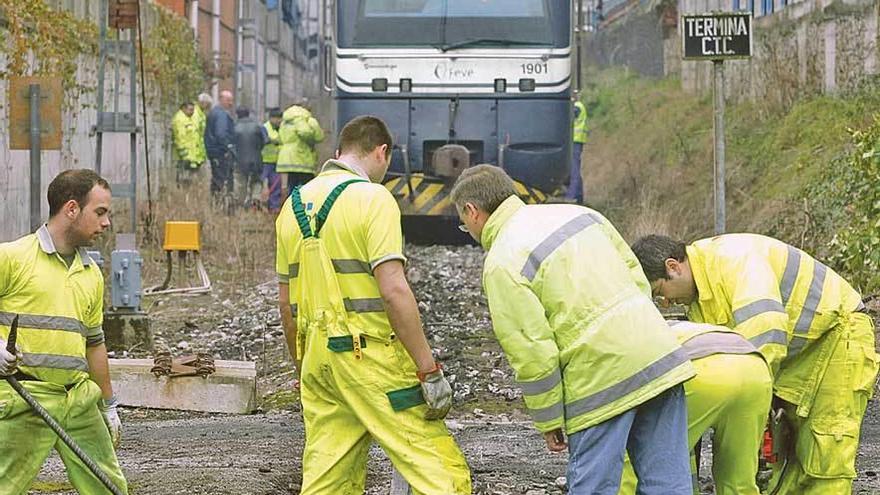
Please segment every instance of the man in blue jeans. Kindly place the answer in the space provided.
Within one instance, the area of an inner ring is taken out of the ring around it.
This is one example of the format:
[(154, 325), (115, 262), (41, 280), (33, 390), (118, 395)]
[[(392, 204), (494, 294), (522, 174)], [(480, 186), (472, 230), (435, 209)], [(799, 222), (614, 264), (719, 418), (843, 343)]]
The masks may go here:
[(623, 468), (624, 452), (628, 452), (640, 482), (637, 493), (645, 495), (690, 495), (692, 491), (687, 440), (687, 415), (682, 383), (695, 375), (693, 366), (651, 300), (651, 288), (634, 254), (609, 221), (592, 209), (568, 204), (526, 205), (516, 195), (512, 179), (501, 169), (490, 164), (467, 168), (456, 181), (450, 196), (465, 229), (487, 250), (482, 278), (496, 335), (514, 371), (526, 405), (551, 452), (569, 450), (568, 486), (571, 494), (617, 494)]

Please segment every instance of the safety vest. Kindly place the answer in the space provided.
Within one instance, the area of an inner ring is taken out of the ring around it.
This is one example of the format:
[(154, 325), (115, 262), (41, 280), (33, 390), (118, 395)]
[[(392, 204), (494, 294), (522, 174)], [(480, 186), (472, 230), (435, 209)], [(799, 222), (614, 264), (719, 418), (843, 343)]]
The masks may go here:
[[(387, 316), (377, 281), (373, 275), (373, 269), (381, 263), (392, 260), (404, 260), (399, 207), (390, 192), (380, 184), (366, 183), (354, 183), (336, 200), (331, 213), (319, 231), (321, 242), (329, 258), (338, 283), (349, 326), (368, 336), (381, 340), (389, 340), (394, 334)], [(280, 283), (290, 285), (292, 315), (298, 316), (300, 300), (297, 291), (313, 290), (300, 277), (305, 263), (302, 252), (306, 247), (300, 221), (294, 213), (292, 194), (286, 201), (276, 221), (276, 236), (277, 240), (276, 269)], [(368, 179), (353, 167), (330, 159), (317, 177), (298, 190), (308, 220), (316, 227), (318, 210), (336, 186), (353, 179)]]
[(277, 162), (280, 146), (279, 141), (280, 143), (279, 131), (272, 126), (271, 122), (268, 121), (264, 123), (264, 128), (266, 129), (269, 142), (264, 145), (261, 152), (261, 158), (263, 163), (273, 164)]
[(324, 134), (318, 122), (307, 109), (294, 104), (283, 112), (281, 125), (279, 131), (281, 145), (276, 163), (276, 171), (280, 173), (289, 172), (314, 174), (317, 162), (317, 153), (315, 146), (324, 139)]
[(741, 334), (757, 347), (770, 365), (775, 377), (774, 392), (784, 400), (796, 404), (807, 398), (815, 373), (824, 369), (824, 364), (816, 361), (829, 358), (831, 353), (811, 352), (812, 346), (825, 342), (824, 337), (861, 305), (861, 297), (846, 281), (831, 269), (799, 249), (772, 238), (753, 234), (728, 234), (698, 241), (686, 247), (687, 258), (693, 273), (698, 295), (688, 311), (690, 320), (726, 326)]
[(20, 316), (17, 342), (23, 353), (20, 371), (43, 381), (64, 385), (74, 384), (89, 377), (89, 368), (86, 358), (86, 347), (103, 344), (103, 276), (99, 268), (84, 250), (80, 249), (69, 268), (58, 253), (45, 224), (36, 232), (12, 242), (0, 244), (0, 333), (4, 339), (8, 338), (11, 323), (15, 315)]
[(577, 114), (573, 122), (573, 141), (576, 143), (586, 143), (588, 138), (587, 117), (587, 111), (585, 105), (579, 100), (577, 100), (574, 105), (577, 110), (576, 114)]
[[(649, 285), (632, 251), (606, 219), (591, 209), (570, 205), (526, 205), (516, 196), (509, 197), (492, 213), (482, 231), (481, 244), (488, 250), (483, 271), (483, 285), (488, 301), (495, 333), (515, 371), (517, 384), (522, 388), (524, 402), (540, 432), (563, 427), (570, 434), (595, 425), (629, 410), (695, 375), (685, 351), (677, 343), (651, 299)], [(585, 252), (593, 262), (585, 263)]]

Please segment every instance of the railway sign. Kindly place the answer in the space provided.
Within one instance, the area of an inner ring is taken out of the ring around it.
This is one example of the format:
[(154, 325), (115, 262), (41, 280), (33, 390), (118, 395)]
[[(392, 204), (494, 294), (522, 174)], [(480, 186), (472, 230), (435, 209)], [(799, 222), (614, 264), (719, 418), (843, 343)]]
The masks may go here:
[(749, 58), (752, 54), (752, 13), (717, 13), (693, 15), (683, 15), (681, 24), (683, 60), (719, 60), (743, 58)]

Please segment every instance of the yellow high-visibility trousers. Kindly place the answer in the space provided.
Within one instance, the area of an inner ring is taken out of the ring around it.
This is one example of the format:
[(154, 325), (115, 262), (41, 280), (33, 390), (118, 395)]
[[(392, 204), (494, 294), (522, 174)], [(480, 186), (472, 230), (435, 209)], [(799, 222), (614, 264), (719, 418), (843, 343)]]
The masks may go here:
[[(834, 332), (842, 332), (834, 347), (826, 369), (817, 371), (817, 376), (821, 376), (807, 417), (798, 416), (798, 406), (786, 403), (783, 412), (793, 429), (794, 457), (774, 465), (774, 476), (770, 484), (779, 495), (846, 495), (852, 493), (852, 481), (856, 477), (855, 462), (859, 443), (861, 424), (869, 398), (872, 396), (878, 368), (877, 356), (874, 346), (874, 326), (870, 317), (861, 313), (855, 313)], [(814, 351), (822, 351), (817, 345)], [(834, 337), (830, 331), (827, 338)]]
[[(769, 369), (763, 358), (756, 354), (715, 354), (693, 361), (697, 374), (694, 378), (684, 383), (688, 414), (688, 442), (692, 447), (709, 428), (714, 429), (713, 446), (713, 475), (716, 495), (759, 495), (755, 479), (758, 467), (758, 457), (772, 397), (772, 380)], [(637, 480), (628, 458), (625, 463), (619, 494), (632, 495), (636, 493)], [(699, 493), (696, 481), (696, 465), (692, 462), (695, 478), (695, 493)]]
[[(306, 436), (303, 458), (302, 495), (361, 495), (364, 491), (368, 450), (373, 439), (379, 444), (417, 495), (454, 495), (471, 493), (470, 472), (463, 455), (442, 420), (428, 421), (423, 418), (427, 407), (424, 403), (395, 411), (388, 393), (403, 390), (414, 392), (418, 384), (415, 366), (401, 343), (395, 339), (384, 341), (366, 338), (358, 359), (354, 350), (331, 350), (326, 332), (315, 330), (308, 334), (301, 375), (302, 402)], [(403, 402), (412, 401), (416, 394), (404, 394)], [(336, 337), (335, 345), (345, 337)]]
[[(91, 495), (111, 494), (106, 488), (15, 391), (5, 380), (0, 379), (0, 495), (25, 495), (53, 448), (57, 450), (66, 468), (69, 481), (79, 493)], [(123, 493), (127, 493), (127, 485), (116, 456), (109, 433), (98, 407), (98, 402), (101, 398), (100, 388), (93, 381), (86, 379), (76, 385), (68, 391), (61, 385), (36, 381), (21, 381), (22, 386), (39, 402), (73, 439), (109, 477)]]

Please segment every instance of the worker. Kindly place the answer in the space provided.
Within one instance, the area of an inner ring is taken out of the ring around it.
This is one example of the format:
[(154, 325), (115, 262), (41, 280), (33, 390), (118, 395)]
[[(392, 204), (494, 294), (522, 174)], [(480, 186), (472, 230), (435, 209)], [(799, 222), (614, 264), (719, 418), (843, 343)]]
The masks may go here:
[[(758, 465), (758, 453), (761, 447), (772, 395), (772, 379), (768, 365), (755, 347), (742, 336), (723, 326), (681, 321), (669, 321), (670, 328), (691, 359), (697, 371), (696, 377), (684, 383), (687, 407), (688, 427), (688, 446), (694, 447), (705, 432), (711, 427), (714, 432), (712, 443), (712, 469), (716, 495), (760, 495), (756, 480)], [(620, 495), (635, 495), (637, 479), (628, 460), (621, 483)], [(691, 459), (695, 495), (700, 493), (695, 460)]]
[(651, 235), (638, 240), (633, 247), (651, 283), (653, 292), (669, 300), (689, 305), (689, 318), (694, 321), (728, 326), (754, 344), (769, 363), (774, 377), (774, 417), (781, 417), (791, 429), (791, 438), (774, 438), (789, 454), (773, 465), (774, 475), (770, 486), (779, 494), (851, 494), (862, 419), (876, 380), (878, 359), (875, 349), (874, 326), (856, 290), (833, 270), (799, 249), (772, 238), (753, 234), (727, 234), (697, 241), (687, 246), (666, 236)]
[(572, 137), (572, 161), (569, 185), (566, 196), (566, 198), (580, 204), (584, 203), (584, 189), (581, 170), (582, 160), (582, 153), (584, 145), (587, 141), (588, 136), (587, 117), (587, 111), (583, 102), (579, 99), (576, 94), (572, 98), (574, 102), (573, 109), (574, 115)]
[(195, 121), (198, 134), (200, 137), (200, 146), (198, 155), (201, 159), (200, 163), (204, 165), (207, 160), (207, 155), (205, 146), (204, 137), (207, 119), (207, 115), (213, 107), (213, 99), (206, 93), (200, 93), (197, 98), (197, 104), (194, 109), (193, 120)]
[(252, 117), (249, 109), (245, 107), (240, 107), (236, 110), (237, 120), (234, 127), (236, 156), (236, 171), (238, 175), (239, 203), (248, 209), (258, 207), (258, 198), (261, 181), (262, 166), (261, 153), (265, 140), (266, 131), (260, 123)]
[(234, 97), (230, 91), (225, 90), (220, 93), (219, 104), (213, 107), (207, 117), (204, 139), (208, 158), (211, 163), (211, 177), (210, 192), (215, 196), (225, 190), (227, 195), (232, 195), (234, 187), (234, 159), (233, 155), (235, 142), (234, 123), (232, 113), (234, 102)]
[(283, 114), (278, 108), (274, 108), (269, 111), (269, 119), (263, 124), (265, 143), (261, 152), (263, 167), (261, 178), (263, 186), (262, 197), (270, 213), (277, 214), (280, 210), (282, 190), (281, 177), (276, 171), (276, 165), (281, 142), (279, 131)]
[[(15, 377), (123, 492), (127, 493), (126, 483), (114, 450), (120, 439), (121, 425), (110, 379), (107, 355), (102, 328), (104, 279), (101, 270), (85, 251), (110, 225), (111, 192), (108, 182), (90, 170), (80, 169), (63, 171), (48, 185), (49, 220), (35, 232), (0, 246), (0, 348), (5, 349), (11, 323), (16, 314), (20, 317), (17, 341), (20, 352), (13, 361), (5, 351), (0, 352), (0, 374)], [(53, 447), (57, 451), (65, 465), (69, 481), (80, 494), (110, 494), (103, 485), (15, 391), (5, 380), (0, 379), (0, 460), (0, 495), (18, 495), (27, 492)]]
[[(591, 209), (574, 205), (525, 205), (515, 192), (513, 181), (500, 167), (481, 165), (463, 170), (450, 193), (465, 230), (487, 250), (482, 281), (496, 335), (514, 371), (528, 410), (551, 452), (569, 450), (568, 482), (570, 494), (616, 494), (621, 480), (624, 454), (627, 450), (641, 479), (647, 480), (641, 494), (691, 494), (685, 398), (681, 383), (694, 376), (694, 368), (651, 300), (649, 285), (630, 249), (607, 219)], [(585, 252), (589, 254), (591, 263), (584, 262)]]
[(424, 336), (416, 301), (406, 280), (399, 209), (391, 193), (379, 184), (391, 162), (392, 139), (384, 121), (369, 116), (355, 118), (342, 129), (338, 141), (337, 159), (327, 161), (316, 179), (294, 189), (276, 220), (280, 310), (288, 348), (299, 374), (306, 440), (304, 449), (302, 495), (364, 493), (367, 457), (372, 439), (378, 442), (416, 494), (471, 494), (470, 474), (465, 459), (442, 420), (452, 405), (452, 391)]
[(200, 157), (203, 139), (198, 132), (198, 123), (194, 117), (195, 106), (189, 101), (182, 103), (172, 119), (172, 130), (173, 154), (177, 165), (176, 170), (176, 177), (178, 186), (189, 186), (204, 160)]
[(295, 186), (304, 184), (314, 177), (317, 160), (317, 152), (315, 146), (324, 139), (324, 134), (318, 122), (302, 102), (286, 109), (282, 115), (282, 120), (279, 132), (281, 144), (276, 165), (276, 172), (282, 176), (282, 189), (287, 196)]

